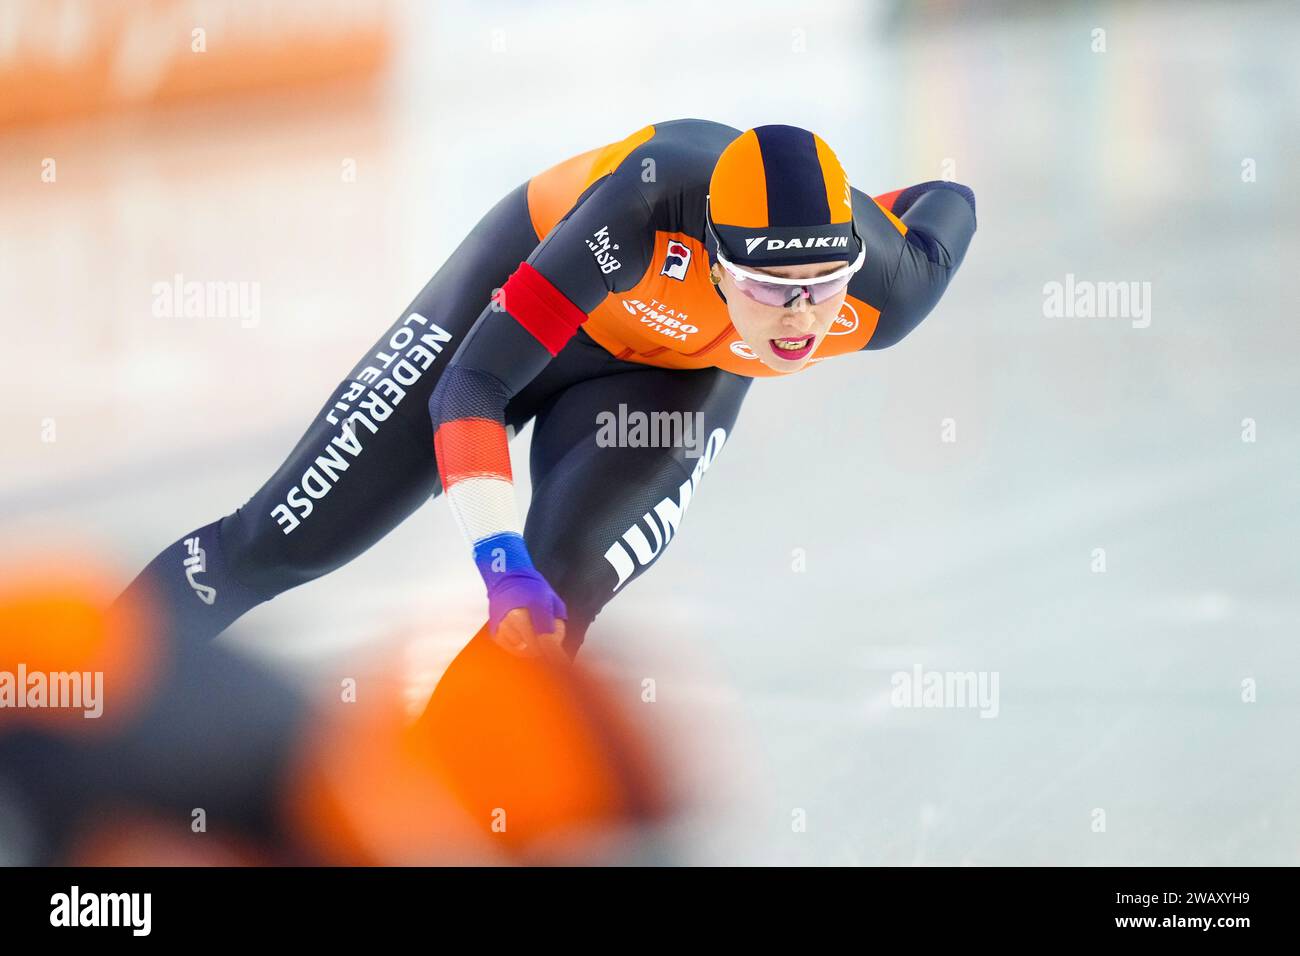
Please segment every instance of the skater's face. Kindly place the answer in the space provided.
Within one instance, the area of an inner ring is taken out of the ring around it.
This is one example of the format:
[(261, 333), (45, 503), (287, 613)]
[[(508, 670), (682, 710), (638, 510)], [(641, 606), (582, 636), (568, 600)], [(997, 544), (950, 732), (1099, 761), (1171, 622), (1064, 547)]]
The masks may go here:
[[(767, 305), (747, 295), (730, 271), (714, 264), (713, 274), (727, 302), (731, 321), (745, 343), (763, 363), (773, 370), (784, 373), (797, 371), (809, 362), (841, 309), (848, 286), (827, 298), (819, 296), (816, 302), (799, 292), (799, 286), (789, 286), (793, 301), (786, 305)], [(814, 279), (844, 269), (843, 261), (761, 268), (751, 271), (783, 278)]]

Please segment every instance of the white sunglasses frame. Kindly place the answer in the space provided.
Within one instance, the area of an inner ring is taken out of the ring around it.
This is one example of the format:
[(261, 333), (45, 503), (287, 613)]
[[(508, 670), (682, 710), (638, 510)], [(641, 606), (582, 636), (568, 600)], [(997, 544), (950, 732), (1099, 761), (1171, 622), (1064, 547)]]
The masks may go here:
[(717, 261), (732, 274), (734, 278), (776, 285), (809, 287), (842, 279), (846, 276), (853, 276), (862, 266), (865, 259), (865, 245), (863, 245), (855, 261), (831, 273), (811, 278), (790, 278), (761, 273), (752, 272), (731, 262), (723, 255), (720, 246), (715, 250)]

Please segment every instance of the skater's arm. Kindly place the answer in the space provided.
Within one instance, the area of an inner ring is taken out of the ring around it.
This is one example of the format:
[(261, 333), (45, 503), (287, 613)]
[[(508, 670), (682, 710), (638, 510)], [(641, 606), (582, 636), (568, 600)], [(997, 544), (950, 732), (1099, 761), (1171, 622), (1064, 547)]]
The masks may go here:
[(611, 292), (629, 288), (638, 281), (651, 254), (649, 211), (634, 183), (609, 176), (590, 190), (506, 282), (496, 300), (483, 312), (439, 380), (429, 402), (439, 475), (457, 522), (473, 549), (474, 559), (488, 588), (489, 625), (494, 634), (504, 615), (517, 608), (528, 609), (535, 633), (553, 633), (555, 619), (567, 616), (561, 601), (534, 567), (522, 537), (522, 524), (514, 496), (505, 425), (505, 406), (560, 352), (592, 310)]
[[(892, 346), (912, 331), (936, 305), (964, 258), (976, 228), (975, 196), (967, 186), (945, 181), (922, 183), (873, 198), (880, 212), (876, 220), (887, 220), (888, 226), (877, 221), (877, 250), (872, 250), (870, 238), (868, 256), (877, 251), (876, 266), (862, 269), (863, 281), (872, 283), (876, 288), (860, 296), (864, 301), (883, 302), (876, 328), (865, 348), (873, 350)], [(850, 294), (859, 295), (851, 283)]]

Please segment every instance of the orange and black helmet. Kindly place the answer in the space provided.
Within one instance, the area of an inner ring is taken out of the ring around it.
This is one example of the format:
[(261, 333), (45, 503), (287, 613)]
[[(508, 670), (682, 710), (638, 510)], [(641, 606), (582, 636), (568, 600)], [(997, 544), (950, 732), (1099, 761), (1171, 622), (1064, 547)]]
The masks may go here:
[(820, 137), (805, 129), (784, 125), (766, 125), (747, 130), (726, 147), (717, 160), (710, 180), (708, 221), (725, 259), (739, 265), (755, 267), (855, 260), (862, 245), (853, 223), (850, 183), (836, 155)]

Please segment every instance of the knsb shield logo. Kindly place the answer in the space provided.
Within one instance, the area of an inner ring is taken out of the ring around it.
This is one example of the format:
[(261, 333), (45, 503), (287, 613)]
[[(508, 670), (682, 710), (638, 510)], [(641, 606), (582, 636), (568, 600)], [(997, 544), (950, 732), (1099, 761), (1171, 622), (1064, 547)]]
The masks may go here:
[(666, 257), (660, 273), (676, 280), (685, 281), (692, 253), (686, 245), (676, 240), (669, 240)]

